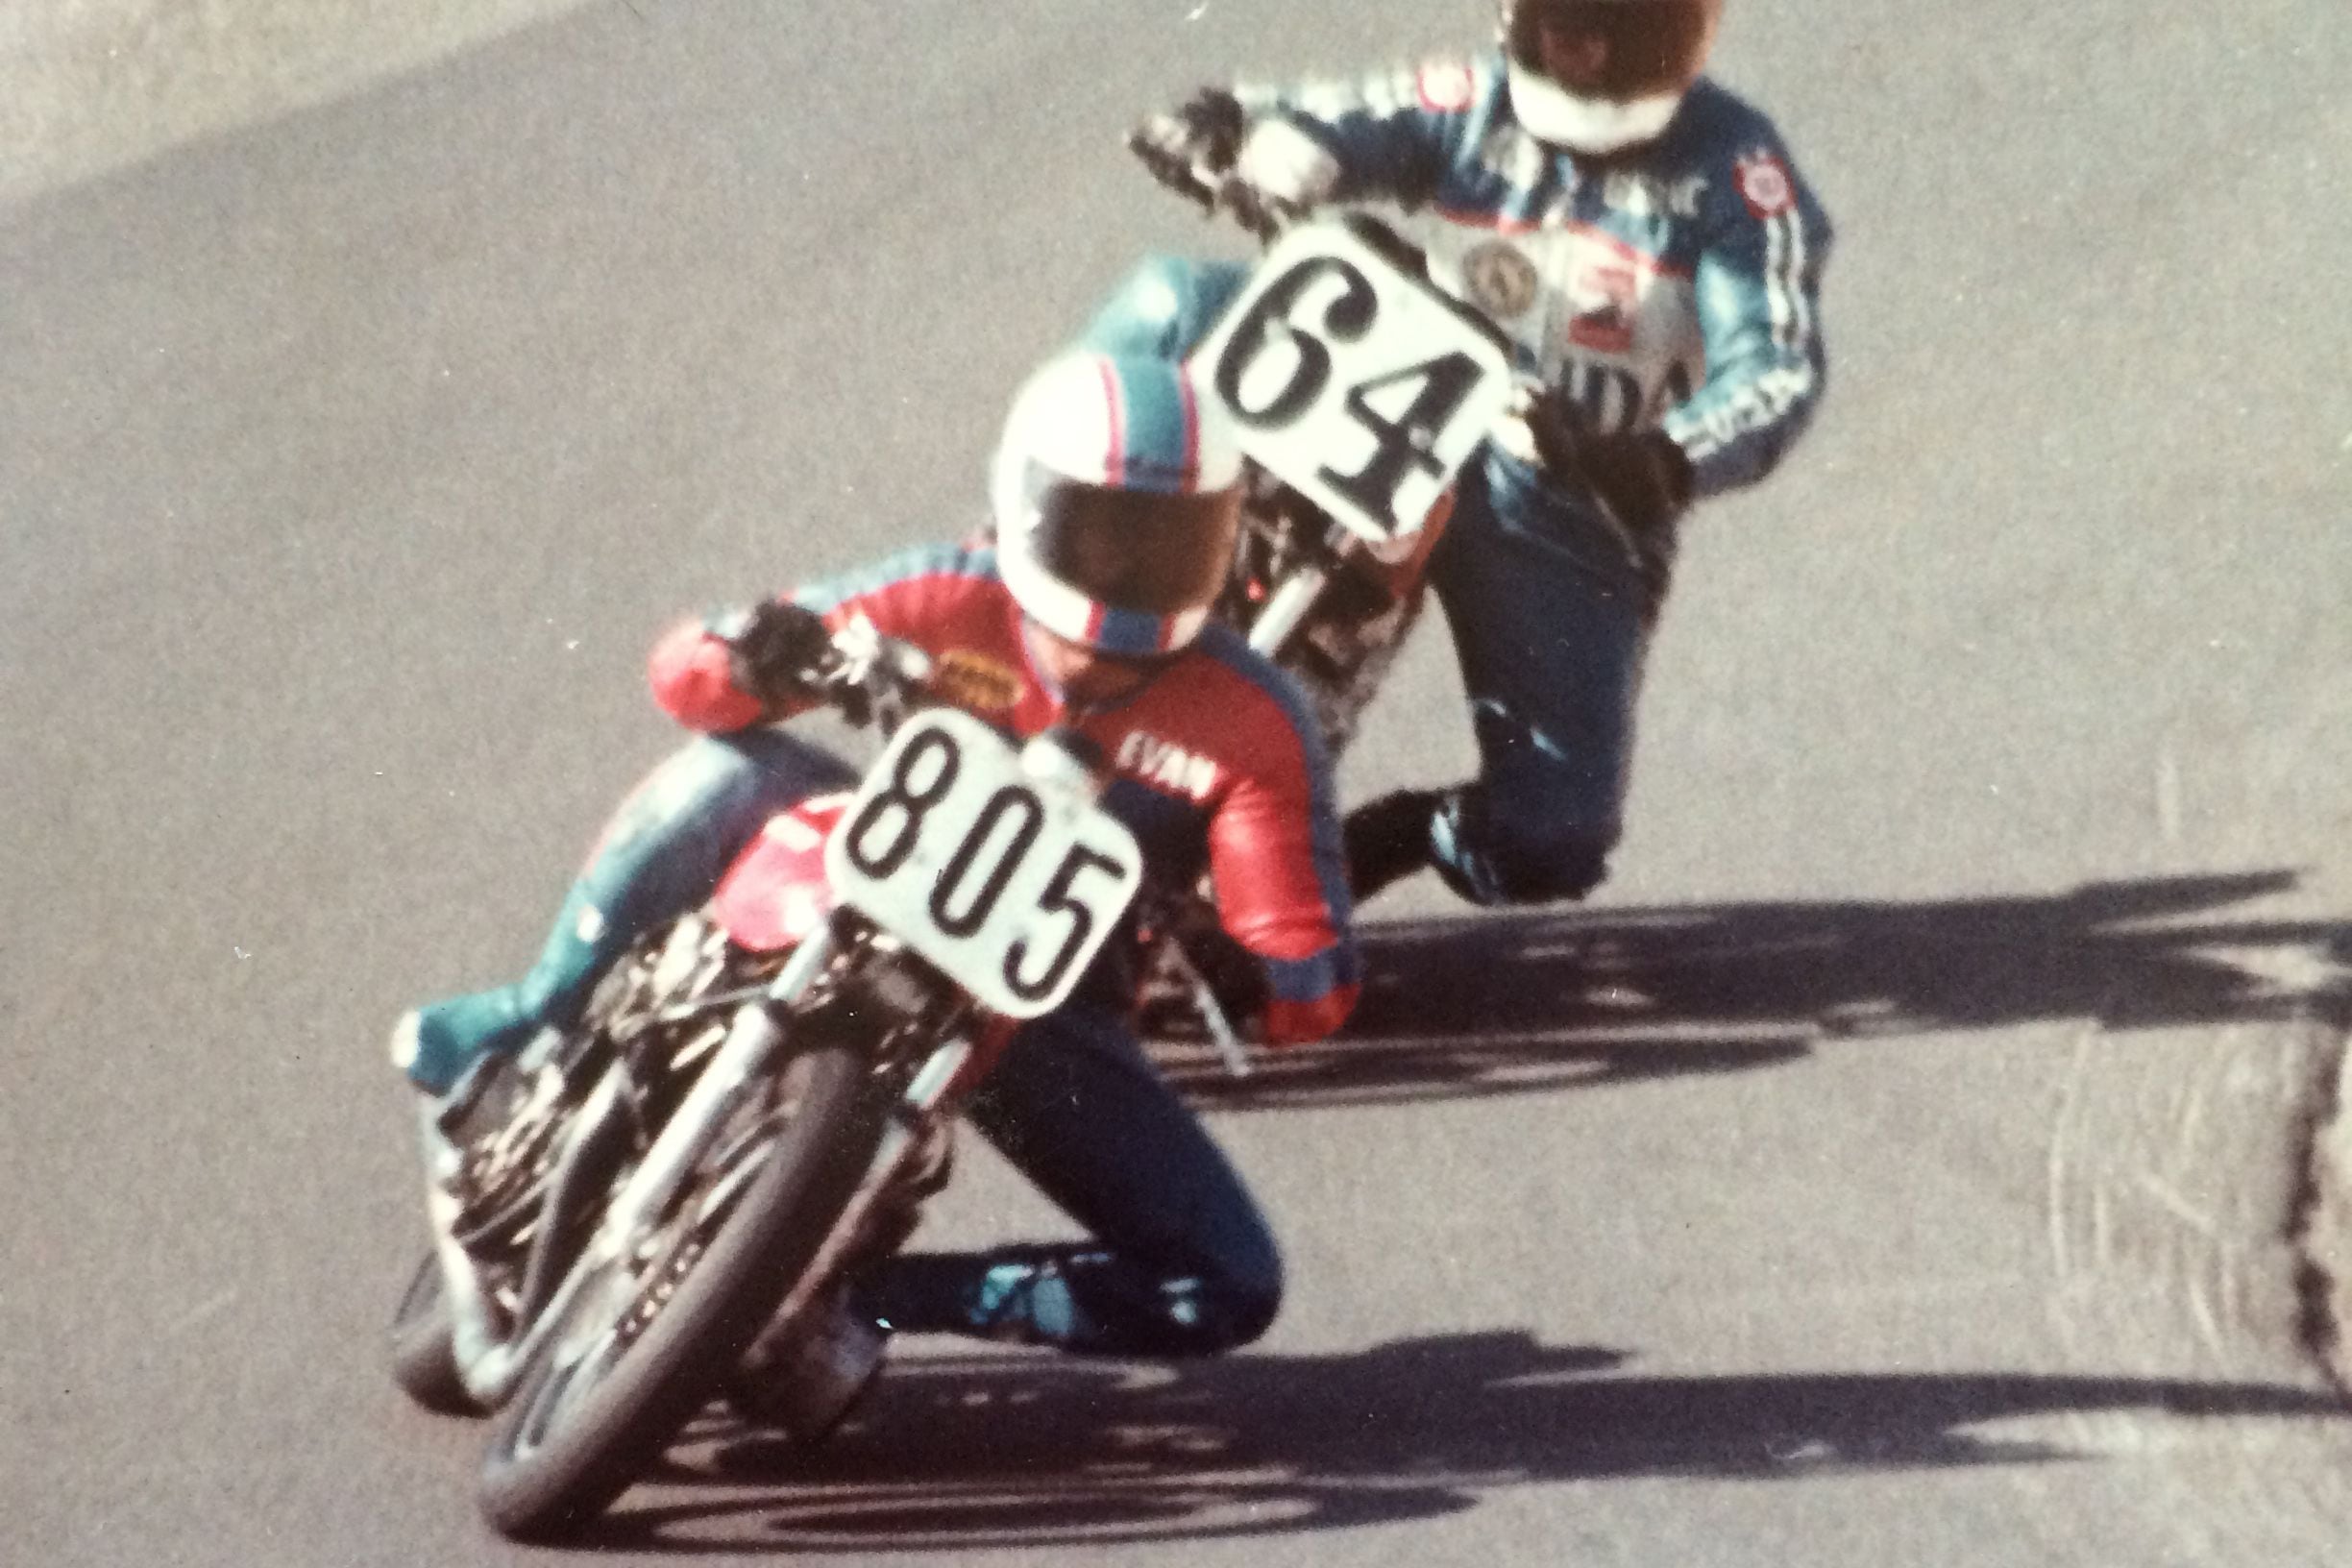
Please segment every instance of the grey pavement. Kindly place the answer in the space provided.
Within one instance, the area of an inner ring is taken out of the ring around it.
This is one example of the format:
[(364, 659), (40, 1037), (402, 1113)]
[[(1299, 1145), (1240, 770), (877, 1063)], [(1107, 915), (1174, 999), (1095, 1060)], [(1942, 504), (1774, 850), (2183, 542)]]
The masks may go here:
[[(1773, 108), (1838, 219), (1831, 404), (1785, 475), (1698, 522), (1651, 674), (1632, 827), (1614, 881), (1582, 909), (1478, 919), (1423, 879), (1371, 908), (1377, 983), (1353, 1041), (1278, 1063), (1245, 1094), (1179, 1061), (1275, 1214), (1291, 1258), (1291, 1301), (1266, 1341), (1229, 1361), (1159, 1371), (917, 1346), (839, 1446), (811, 1461), (752, 1438), (703, 1444), (624, 1503), (605, 1561), (874, 1560), (1703, 1564), (2313, 1564), (2344, 1560), (2352, 1434), (2302, 1345), (2290, 1225), (2303, 1111), (2333, 1065), (2352, 962), (2352, 379), (2343, 374), (2352, 49), (2335, 0), (1947, 9), (1733, 5), (1719, 74)], [(670, 617), (964, 527), (1005, 394), (1144, 247), (1240, 248), (1151, 189), (1116, 150), (1133, 115), (1245, 62), (1266, 73), (1360, 62), (1479, 33), (1480, 8), (1021, 0), (858, 8), (638, 0), (588, 7), (331, 104), (204, 140), (0, 212), (0, 873), (14, 917), (0, 945), (0, 1169), (16, 1219), (0, 1237), (0, 1558), (61, 1564), (455, 1564), (516, 1559), (472, 1515), (473, 1432), (407, 1409), (383, 1376), (380, 1331), (422, 1235), (404, 1104), (379, 1042), (401, 1006), (519, 968), (608, 804), (674, 739), (642, 696), (641, 657)], [(1345, 772), (1350, 796), (1444, 775), (1469, 752), (1436, 640), (1409, 655)], [(1054, 1222), (1001, 1168), (974, 1160), (935, 1221), (962, 1240)]]

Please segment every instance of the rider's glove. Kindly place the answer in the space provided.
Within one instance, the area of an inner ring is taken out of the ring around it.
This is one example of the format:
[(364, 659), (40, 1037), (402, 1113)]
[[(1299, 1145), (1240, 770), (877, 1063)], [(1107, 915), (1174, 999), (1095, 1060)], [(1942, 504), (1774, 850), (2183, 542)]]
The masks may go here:
[(1690, 464), (1680, 448), (1662, 432), (1652, 430), (1585, 438), (1580, 454), (1583, 480), (1621, 527), (1643, 589), (1644, 616), (1654, 619), (1665, 600), (1679, 542), (1677, 525), (1690, 503), (1693, 480)]
[(1283, 213), (1299, 214), (1331, 199), (1341, 183), (1342, 171), (1338, 159), (1321, 140), (1288, 118), (1274, 114), (1257, 121), (1244, 140), (1234, 171), (1237, 179), (1250, 188), (1260, 202)]
[(1523, 394), (1512, 410), (1528, 433), (1534, 460), (1554, 482), (1570, 491), (1581, 489), (1595, 499), (1619, 527), (1646, 591), (1649, 613), (1654, 614), (1664, 596), (1675, 559), (1678, 524), (1692, 500), (1693, 475), (1688, 458), (1671, 438), (1656, 430), (1596, 433), (1590, 430), (1577, 405), (1551, 388)]
[(1187, 957), (1235, 1029), (1247, 1031), (1260, 1020), (1272, 997), (1271, 984), (1264, 962), (1213, 922), (1203, 921), (1188, 925), (1175, 935)]
[(793, 705), (812, 695), (810, 679), (831, 649), (832, 634), (821, 616), (789, 600), (769, 600), (712, 627), (729, 647), (732, 678), (737, 686), (771, 708)]
[(1220, 87), (1204, 88), (1171, 111), (1147, 117), (1129, 137), (1129, 145), (1155, 174), (1164, 179), (1178, 173), (1188, 181), (1198, 175), (1220, 176), (1231, 170), (1239, 155), (1245, 125), (1244, 111), (1234, 94)]
[(1534, 461), (1563, 489), (1585, 489), (1630, 533), (1638, 536), (1670, 530), (1690, 503), (1694, 477), (1687, 458), (1672, 439), (1658, 430), (1592, 432), (1576, 403), (1550, 388), (1523, 394), (1512, 411), (1524, 424), (1532, 444)]
[(1156, 179), (1213, 210), (1222, 209), (1260, 240), (1270, 242), (1287, 224), (1327, 197), (1339, 180), (1337, 160), (1319, 142), (1284, 117), (1272, 116), (1251, 125), (1239, 100), (1229, 90), (1206, 87), (1172, 112), (1148, 118), (1128, 137), (1128, 145)]
[(1583, 478), (1618, 520), (1637, 537), (1668, 531), (1688, 508), (1694, 481), (1690, 463), (1678, 446), (1661, 431), (1646, 430), (1585, 438), (1580, 449), (1580, 465)]

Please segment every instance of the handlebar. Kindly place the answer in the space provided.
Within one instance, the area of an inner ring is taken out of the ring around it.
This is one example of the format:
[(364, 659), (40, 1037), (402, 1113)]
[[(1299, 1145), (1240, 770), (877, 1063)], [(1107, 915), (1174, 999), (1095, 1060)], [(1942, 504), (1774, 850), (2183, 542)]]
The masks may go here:
[(809, 668), (798, 676), (799, 683), (821, 702), (835, 709), (855, 725), (876, 724), (886, 733), (895, 729), (910, 712), (936, 701), (931, 683), (935, 663), (919, 646), (885, 636), (862, 616), (838, 631)]
[[(1156, 181), (1213, 215), (1225, 212), (1263, 246), (1269, 247), (1289, 229), (1313, 215), (1310, 208), (1265, 195), (1233, 168), (1217, 169), (1199, 152), (1181, 158), (1139, 130), (1129, 135), (1126, 146)], [(1375, 215), (1342, 208), (1335, 215), (1355, 235), (1407, 274), (1433, 285), (1427, 253)], [(1456, 315), (1509, 355), (1511, 340), (1489, 317), (1442, 288), (1434, 288), (1434, 297)]]

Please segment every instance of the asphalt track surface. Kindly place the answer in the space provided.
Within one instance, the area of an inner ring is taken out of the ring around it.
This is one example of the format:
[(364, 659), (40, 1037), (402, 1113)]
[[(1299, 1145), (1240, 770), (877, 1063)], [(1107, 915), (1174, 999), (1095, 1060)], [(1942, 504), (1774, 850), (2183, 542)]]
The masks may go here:
[[(601, 1561), (928, 1560), (1616, 1564), (2315, 1564), (2346, 1560), (2352, 1433), (2300, 1350), (2290, 1248), (2298, 1115), (2333, 1047), (2352, 949), (2352, 450), (2348, 39), (2336, 0), (1923, 8), (1734, 5), (1720, 73), (1774, 107), (1840, 221), (1829, 411), (1785, 476), (1699, 522), (1652, 673), (1632, 831), (1605, 894), (1562, 915), (1478, 919), (1416, 884), (1370, 910), (1377, 985), (1355, 1039), (1204, 1095), (1287, 1238), (1292, 1295), (1272, 1335), (1237, 1359), (1166, 1371), (914, 1345), (841, 1443), (813, 1461), (720, 1429), (624, 1503)], [(514, 1558), (472, 1516), (473, 1433), (407, 1409), (383, 1379), (379, 1332), (422, 1234), (404, 1104), (378, 1043), (401, 1005), (516, 969), (609, 802), (673, 741), (640, 694), (641, 654), (671, 615), (963, 527), (1003, 394), (1146, 244), (1231, 247), (1131, 175), (1115, 144), (1132, 113), (1245, 61), (1286, 73), (1474, 35), (1476, 8), (1033, 0), (828, 8), (644, 0), (591, 8), (373, 91), (0, 213), (0, 886), (6, 1227), (0, 1259), (0, 1558), (31, 1564), (463, 1564)], [(1449, 774), (1468, 754), (1440, 649), (1416, 649), (1345, 774), (1350, 795)], [(934, 1223), (965, 1240), (1051, 1222), (1001, 1169), (974, 1159)]]

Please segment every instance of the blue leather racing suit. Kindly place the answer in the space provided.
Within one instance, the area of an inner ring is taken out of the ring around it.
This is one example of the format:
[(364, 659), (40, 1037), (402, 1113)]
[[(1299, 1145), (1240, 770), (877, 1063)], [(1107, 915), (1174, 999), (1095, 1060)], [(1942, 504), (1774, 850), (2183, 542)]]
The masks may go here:
[[(1278, 90), (1236, 89), (1252, 124), (1283, 116), (1329, 155), (1316, 198), (1373, 209), (1429, 255), (1432, 279), (1491, 318), (1510, 338), (1519, 373), (1571, 402), (1593, 432), (1661, 431), (1687, 460), (1695, 499), (1745, 485), (1767, 475), (1809, 422), (1825, 377), (1817, 301), (1831, 231), (1769, 120), (1703, 77), (1658, 140), (1605, 159), (1582, 159), (1537, 140), (1514, 118), (1501, 53), (1487, 56)], [(1430, 832), (1436, 867), (1459, 894), (1482, 904), (1579, 896), (1598, 883), (1620, 833), (1641, 670), (1674, 539), (1633, 539), (1576, 484), (1547, 476), (1502, 429), (1462, 476), (1453, 524), (1431, 567), (1455, 642), (1482, 760), (1479, 779), (1444, 796)], [(1119, 290), (1088, 331), (1091, 342), (1181, 354), (1202, 338), (1246, 276), (1240, 267), (1156, 257)]]

